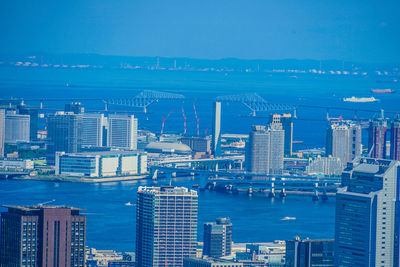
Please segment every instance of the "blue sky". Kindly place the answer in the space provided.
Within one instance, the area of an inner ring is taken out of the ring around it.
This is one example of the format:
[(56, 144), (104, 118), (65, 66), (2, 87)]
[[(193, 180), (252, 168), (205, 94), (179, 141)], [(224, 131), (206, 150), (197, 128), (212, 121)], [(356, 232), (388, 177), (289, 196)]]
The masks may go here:
[(35, 1), (1, 0), (0, 5), (0, 53), (95, 53), (109, 55), (215, 58), (233, 57), (251, 59), (282, 59), (286, 58), (309, 59), (336, 59), (348, 61), (400, 63), (400, 1), (396, 0), (270, 0), (121, 0), (45, 0)]

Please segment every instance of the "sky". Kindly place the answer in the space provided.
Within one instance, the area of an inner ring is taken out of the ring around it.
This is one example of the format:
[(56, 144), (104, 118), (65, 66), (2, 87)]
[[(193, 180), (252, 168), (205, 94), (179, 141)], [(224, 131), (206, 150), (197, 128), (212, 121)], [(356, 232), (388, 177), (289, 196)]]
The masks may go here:
[(110, 55), (137, 56), (184, 57), (216, 59), (229, 57), (249, 59), (311, 59), (324, 60), (329, 59), (373, 63), (400, 63), (400, 1), (396, 0), (139, 0), (42, 0), (38, 1), (26, 0), (0, 0), (0, 54), (31, 53), (82, 53)]

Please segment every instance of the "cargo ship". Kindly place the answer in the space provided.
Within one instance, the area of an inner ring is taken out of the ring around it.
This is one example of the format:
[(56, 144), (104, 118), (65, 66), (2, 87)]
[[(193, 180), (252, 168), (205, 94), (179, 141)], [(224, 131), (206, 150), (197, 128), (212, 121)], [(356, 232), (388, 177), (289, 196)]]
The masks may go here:
[(373, 97), (355, 97), (353, 96), (349, 98), (343, 98), (343, 101), (346, 102), (353, 102), (362, 103), (375, 102), (379, 100)]
[(371, 89), (371, 92), (374, 93), (383, 94), (394, 93), (395, 91), (391, 89)]

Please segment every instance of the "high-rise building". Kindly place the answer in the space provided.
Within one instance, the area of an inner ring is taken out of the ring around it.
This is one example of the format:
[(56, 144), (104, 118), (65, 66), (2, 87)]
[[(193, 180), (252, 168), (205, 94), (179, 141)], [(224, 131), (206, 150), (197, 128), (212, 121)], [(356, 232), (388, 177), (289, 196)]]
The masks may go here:
[(52, 114), (47, 117), (47, 150), (46, 154), (47, 164), (51, 165), (55, 165), (55, 156), (56, 152), (75, 153), (80, 152), (82, 143), (82, 115), (80, 114), (57, 112), (56, 114)]
[(218, 258), (225, 256), (230, 256), (232, 252), (232, 226), (231, 222), (229, 218), (217, 218), (216, 221), (217, 222), (207, 223), (204, 224), (204, 237), (203, 256), (214, 257)]
[(281, 127), (281, 124), (270, 124), (270, 128), (266, 131), (265, 126), (253, 126), (249, 135), (249, 139), (246, 145), (246, 157), (245, 159), (246, 171), (259, 174), (279, 174), (283, 171), (284, 151), (284, 132)]
[(196, 257), (197, 233), (198, 197), (196, 191), (181, 187), (164, 186), (162, 187), (139, 187), (137, 194), (136, 233), (136, 260), (137, 266), (145, 267), (154, 266), (183, 266), (183, 258)]
[(181, 142), (191, 148), (193, 152), (208, 153), (210, 152), (210, 139), (209, 139), (206, 137), (194, 137), (196, 136), (191, 137), (187, 137), (185, 136), (180, 139)]
[(318, 157), (310, 159), (309, 160), (308, 165), (306, 168), (306, 172), (309, 174), (316, 174), (329, 175), (327, 176), (334, 175), (339, 175), (342, 173), (343, 169), (343, 164), (340, 158), (333, 157), (329, 156), (330, 157), (324, 157), (318, 156)]
[(326, 155), (338, 158), (342, 161), (343, 167), (346, 166), (347, 162), (351, 162), (355, 158), (361, 155), (362, 151), (361, 136), (361, 126), (351, 121), (335, 121), (331, 122), (327, 129), (326, 142)]
[(334, 240), (332, 239), (313, 240), (307, 239), (301, 239), (297, 237), (293, 240), (286, 240), (286, 267), (318, 267), (322, 266), (327, 267), (334, 267)]
[(400, 160), (400, 117), (398, 115), (392, 122), (391, 127), (391, 131), (390, 150), (390, 158), (394, 160)]
[(103, 145), (103, 135), (105, 124), (105, 119), (104, 114), (88, 113), (84, 113), (82, 117), (82, 146), (89, 147), (102, 147)]
[(370, 122), (368, 132), (368, 150), (372, 158), (377, 158), (381, 159), (385, 158), (386, 154), (386, 143), (387, 127), (387, 123), (386, 119), (378, 118), (371, 121)]
[(291, 155), (293, 150), (293, 125), (292, 114), (288, 113), (284, 113), (286, 114), (270, 114), (269, 123), (271, 124), (275, 123), (282, 124), (282, 128), (284, 131), (285, 136), (284, 143), (284, 155)]
[(0, 253), (0, 266), (74, 266), (81, 267), (85, 266), (86, 217), (80, 214), (80, 210), (76, 208), (66, 207), (26, 206), (3, 206), (9, 210), (1, 213), (1, 230)]
[(335, 240), (335, 266), (341, 267), (352, 266), (381, 266), (386, 267), (399, 266), (399, 239), (400, 229), (399, 225), (400, 217), (400, 162), (381, 159), (369, 158), (362, 157), (355, 160), (347, 166), (342, 175), (342, 188), (339, 188), (336, 197)]
[(75, 114), (83, 114), (84, 112), (84, 106), (79, 102), (71, 102), (73, 103), (65, 104), (64, 112), (71, 112)]
[(221, 155), (221, 102), (214, 102), (213, 104), (213, 108), (212, 129), (212, 142), (211, 146), (212, 154), (216, 157), (222, 156)]
[(138, 120), (132, 115), (126, 115), (110, 114), (108, 117), (108, 128), (109, 126), (108, 135), (108, 144), (110, 147), (131, 149), (132, 150), (137, 150), (137, 136)]
[(4, 152), (5, 134), (5, 111), (4, 109), (0, 109), (0, 157), (4, 157)]
[(30, 116), (28, 115), (24, 115), (16, 114), (15, 111), (7, 111), (7, 113), (5, 117), (5, 142), (14, 144), (18, 142), (29, 142), (30, 140)]
[(30, 139), (31, 141), (35, 141), (37, 140), (38, 128), (38, 109), (34, 107), (30, 107), (25, 105), (19, 105), (18, 108), (18, 113), (22, 115), (29, 115), (30, 117)]

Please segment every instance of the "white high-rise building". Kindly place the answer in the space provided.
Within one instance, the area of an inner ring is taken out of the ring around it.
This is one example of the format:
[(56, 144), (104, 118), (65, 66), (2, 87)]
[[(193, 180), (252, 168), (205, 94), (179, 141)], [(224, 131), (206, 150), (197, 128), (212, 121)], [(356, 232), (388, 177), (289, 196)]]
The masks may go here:
[(82, 146), (93, 147), (99, 147), (103, 146), (103, 129), (105, 125), (105, 119), (104, 114), (89, 113), (85, 113), (83, 114), (82, 133)]
[(351, 121), (340, 121), (336, 122), (333, 122), (329, 125), (327, 130), (326, 149), (326, 155), (339, 158), (340, 158), (344, 167), (349, 161), (350, 162), (357, 157), (361, 155), (362, 150), (361, 139), (361, 126)]
[(14, 143), (14, 144), (18, 142), (29, 142), (30, 140), (30, 117), (29, 115), (25, 115), (15, 114), (15, 112), (7, 112), (6, 116), (5, 117), (5, 143)]
[(0, 109), (0, 157), (4, 157), (4, 152), (5, 134), (5, 111), (4, 109)]
[(124, 115), (110, 114), (108, 117), (108, 128), (109, 126), (108, 135), (108, 146), (118, 148), (124, 148), (133, 150), (137, 150), (137, 136), (138, 120), (132, 115)]

